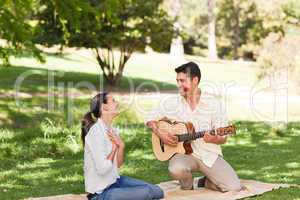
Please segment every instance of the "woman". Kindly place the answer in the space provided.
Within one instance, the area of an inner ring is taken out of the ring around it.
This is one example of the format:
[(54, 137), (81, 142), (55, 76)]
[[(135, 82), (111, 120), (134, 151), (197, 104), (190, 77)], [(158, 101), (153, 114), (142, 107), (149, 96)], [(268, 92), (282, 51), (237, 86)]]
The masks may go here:
[(118, 104), (110, 94), (106, 93), (98, 93), (91, 101), (90, 106), (90, 110), (84, 117), (82, 121), (82, 139), (84, 147), (84, 166), (85, 190), (89, 193), (87, 197), (90, 200), (144, 200), (161, 199), (164, 195), (162, 190), (157, 186), (135, 179), (124, 176), (119, 176), (118, 169), (124, 163), (124, 151), (125, 145), (120, 137), (117, 129), (111, 127), (112, 121), (118, 114)]

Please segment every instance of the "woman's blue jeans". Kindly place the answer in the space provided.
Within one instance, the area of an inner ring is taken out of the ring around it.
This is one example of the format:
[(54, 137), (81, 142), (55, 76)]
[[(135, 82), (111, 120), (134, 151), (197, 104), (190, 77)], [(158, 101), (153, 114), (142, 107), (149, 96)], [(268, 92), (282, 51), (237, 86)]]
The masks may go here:
[(101, 193), (92, 198), (92, 200), (148, 200), (161, 199), (165, 196), (161, 188), (156, 185), (150, 184), (143, 181), (132, 178), (125, 176), (120, 176), (120, 178), (113, 184), (107, 188)]

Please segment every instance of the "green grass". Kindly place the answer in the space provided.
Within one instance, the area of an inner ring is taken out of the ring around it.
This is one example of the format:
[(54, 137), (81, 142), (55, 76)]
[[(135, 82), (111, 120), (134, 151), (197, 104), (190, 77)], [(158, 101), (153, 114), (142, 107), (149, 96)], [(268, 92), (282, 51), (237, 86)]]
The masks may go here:
[[(207, 83), (208, 82), (216, 84), (221, 84), (231, 82), (235, 82), (244, 86), (253, 86), (257, 81), (256, 76), (257, 68), (254, 62), (232, 61), (221, 60), (216, 62), (212, 62), (197, 56), (186, 56), (186, 61), (193, 61), (198, 63), (202, 72), (202, 81)], [(31, 68), (55, 70), (66, 72), (81, 72), (98, 75), (101, 71), (99, 66), (94, 56), (91, 51), (85, 49), (81, 49), (76, 51), (72, 50), (67, 50), (67, 52), (61, 55), (57, 55), (52, 53), (46, 53), (47, 63), (42, 64), (30, 57), (12, 58), (10, 63), (14, 66), (21, 66)], [(124, 75), (128, 77), (146, 79), (150, 79), (156, 81), (174, 84), (176, 84), (176, 75), (173, 70), (180, 65), (182, 61), (175, 60), (167, 54), (161, 53), (151, 53), (147, 54), (139, 53), (134, 53), (128, 61), (124, 70)]]
[[(72, 124), (67, 124), (66, 108), (57, 108), (51, 111), (38, 106), (47, 101), (47, 97), (34, 97), (30, 99), (24, 99), (22, 108), (17, 107), (13, 98), (2, 98), (0, 102), (1, 115), (5, 115), (6, 121), (1, 120), (0, 137), (0, 199), (17, 199), (31, 197), (55, 195), (70, 193), (84, 193), (84, 187), (82, 165), (83, 154), (80, 142), (80, 130), (79, 123), (82, 113), (86, 112), (88, 99), (74, 99), (74, 107), (72, 111)], [(300, 140), (300, 126), (298, 122), (291, 123), (279, 130), (277, 134), (272, 134), (272, 129), (266, 122), (234, 121), (238, 128), (238, 132), (236, 136), (230, 138), (229, 142), (223, 147), (225, 157), (233, 166), (241, 178), (258, 180), (267, 182), (296, 184), (300, 183), (300, 156), (299, 152)], [(121, 171), (121, 174), (143, 179), (153, 183), (170, 180), (167, 169), (167, 163), (156, 161), (151, 151), (150, 133), (131, 111), (126, 111), (118, 118), (116, 124), (120, 129), (127, 146), (126, 151), (126, 162)], [(253, 199), (295, 199), (300, 196), (299, 189), (292, 188), (278, 190)], [(59, 104), (63, 99), (57, 98), (55, 102)]]
[[(48, 61), (44, 66), (29, 58), (13, 59), (14, 67), (0, 67), (0, 199), (21, 199), (33, 196), (45, 196), (84, 192), (83, 173), (82, 169), (83, 155), (80, 139), (80, 121), (82, 116), (88, 109), (89, 98), (93, 90), (78, 86), (79, 83), (88, 82), (97, 90), (105, 88), (97, 65), (92, 58), (81, 52), (79, 54), (72, 53), (61, 56), (47, 55)], [(222, 147), (225, 157), (233, 166), (241, 178), (258, 180), (267, 182), (296, 184), (300, 184), (300, 128), (299, 121), (289, 122), (287, 126), (275, 129), (268, 123), (256, 121), (250, 121), (250, 110), (238, 100), (231, 97), (229, 104), (229, 113), (233, 123), (237, 124), (238, 130), (237, 135), (230, 138), (227, 144)], [(116, 121), (116, 125), (120, 127), (122, 136), (126, 143), (126, 162), (121, 171), (121, 174), (143, 179), (153, 183), (170, 180), (167, 169), (167, 163), (156, 161), (151, 151), (150, 132), (144, 126), (140, 117), (144, 113), (135, 113), (137, 105), (133, 104), (130, 109), (125, 110)], [(141, 91), (155, 91), (154, 84), (162, 91), (175, 90), (175, 77), (172, 69), (176, 66), (166, 55), (156, 54), (150, 55), (134, 54), (125, 71), (125, 77), (122, 81), (120, 88), (107, 88), (111, 90), (126, 93), (130, 91), (128, 79), (130, 79), (135, 91), (145, 83)], [(255, 83), (255, 68), (250, 67), (251, 63), (246, 63), (223, 61), (212, 63), (198, 57), (191, 56), (187, 58), (202, 64), (204, 81), (211, 80), (219, 86), (223, 83), (234, 81), (243, 86), (250, 86)], [(252, 199), (272, 200), (277, 199), (299, 199), (300, 195), (299, 189), (291, 188), (277, 190)], [(16, 80), (26, 73), (33, 73), (25, 79), (20, 88), (20, 104), (16, 104), (14, 96)], [(150, 99), (140, 97), (136, 103), (141, 107), (147, 110), (157, 103), (158, 98)], [(299, 119), (298, 102), (288, 106), (294, 113), (295, 119)], [(118, 95), (117, 97), (123, 104), (122, 109), (128, 101), (127, 96)], [(49, 87), (47, 78), (54, 73), (54, 85)], [(50, 100), (53, 106), (49, 106), (49, 89), (55, 93)]]
[[(66, 53), (60, 55), (56, 55), (52, 53), (47, 53), (47, 61), (44, 65), (29, 57), (14, 58), (10, 61), (15, 66), (6, 68), (0, 67), (0, 93), (14, 94), (14, 88), (17, 78), (21, 75), (29, 71), (34, 73), (26, 78), (21, 87), (21, 95), (25, 96), (40, 95), (47, 96), (48, 88), (48, 77), (54, 74), (54, 89), (55, 93), (61, 93), (68, 92), (77, 96), (89, 95), (92, 91), (79, 84), (85, 84), (88, 82), (92, 88), (101, 89), (106, 88), (110, 91), (135, 94), (152, 91), (157, 92), (176, 91), (176, 75), (173, 69), (182, 63), (175, 60), (167, 54), (152, 53), (146, 54), (138, 53), (134, 53), (126, 65), (124, 72), (124, 77), (119, 88), (114, 88), (108, 87), (104, 85), (99, 66), (90, 51), (83, 49), (76, 51), (67, 48)], [(300, 108), (298, 104), (300, 97), (295, 98), (291, 98), (294, 94), (292, 89), (284, 87), (293, 85), (289, 79), (289, 84), (280, 86), (279, 90), (271, 91), (269, 78), (258, 82), (256, 75), (258, 71), (257, 65), (253, 62), (219, 60), (215, 62), (196, 56), (186, 56), (186, 61), (194, 61), (198, 63), (202, 72), (202, 79), (200, 83), (200, 87), (204, 92), (211, 93), (221, 96), (227, 101), (229, 116), (231, 120), (249, 120), (253, 121), (268, 120), (273, 120), (268, 117), (276, 115), (276, 120), (300, 121)], [(142, 105), (146, 104), (152, 106), (156, 103), (154, 99), (150, 100), (146, 98), (137, 103)], [(288, 98), (279, 100), (274, 98), (280, 97), (279, 93), (285, 95), (285, 89), (289, 89)], [(269, 90), (269, 98), (261, 98), (256, 95)], [(255, 96), (252, 103), (249, 98)]]

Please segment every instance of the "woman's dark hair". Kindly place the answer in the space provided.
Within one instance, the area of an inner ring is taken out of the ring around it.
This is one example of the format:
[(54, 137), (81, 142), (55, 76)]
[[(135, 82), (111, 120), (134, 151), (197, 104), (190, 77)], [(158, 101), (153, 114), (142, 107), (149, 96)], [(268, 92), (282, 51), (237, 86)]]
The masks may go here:
[(85, 141), (85, 137), (87, 134), (89, 130), (95, 122), (95, 119), (101, 117), (101, 106), (104, 102), (105, 105), (107, 102), (107, 92), (101, 92), (103, 93), (99, 93), (91, 99), (90, 106), (90, 111), (85, 114), (82, 120), (81, 133), (81, 137), (84, 147)]
[(200, 82), (201, 78), (201, 72), (199, 67), (196, 63), (192, 62), (188, 62), (188, 63), (182, 65), (176, 68), (175, 71), (176, 73), (180, 73), (181, 72), (187, 74), (191, 79), (192, 81), (192, 78), (197, 77), (198, 79), (198, 83)]

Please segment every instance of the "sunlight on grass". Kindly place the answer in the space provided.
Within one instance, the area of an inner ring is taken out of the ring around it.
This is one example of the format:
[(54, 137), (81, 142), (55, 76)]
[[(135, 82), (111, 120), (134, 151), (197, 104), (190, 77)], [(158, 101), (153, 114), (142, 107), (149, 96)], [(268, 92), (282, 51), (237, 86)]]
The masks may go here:
[(284, 165), (288, 168), (293, 169), (298, 169), (299, 168), (300, 170), (300, 163), (296, 162), (289, 162), (291, 163), (287, 163)]
[(264, 143), (272, 145), (277, 145), (288, 144), (292, 138), (267, 138), (263, 140), (261, 140), (261, 143)]
[(238, 174), (242, 175), (243, 176), (250, 176), (255, 174), (255, 172), (251, 170), (241, 169), (243, 170), (238, 170)]
[[(36, 105), (28, 104), (20, 111), (13, 106), (12, 99), (8, 99), (1, 105), (10, 105), (10, 107), (2, 106), (1, 110), (9, 114), (10, 119), (23, 119), (22, 129), (17, 128), (21, 125), (7, 124), (1, 128), (1, 134), (0, 153), (4, 160), (0, 165), (0, 186), (1, 196), (5, 199), (17, 199), (32, 196), (44, 196), (67, 193), (83, 193), (82, 148), (79, 135), (80, 128), (78, 123), (87, 109), (87, 100), (79, 98), (75, 100), (76, 110), (74, 116), (74, 123), (71, 127), (66, 125), (64, 110), (47, 111), (43, 108), (31, 109)], [(229, 138), (228, 143), (223, 145), (224, 155), (237, 171), (241, 178), (252, 179), (269, 182), (296, 183), (300, 181), (299, 177), (300, 165), (294, 160), (299, 160), (299, 153), (293, 150), (298, 148), (300, 140), (298, 123), (291, 123), (283, 129), (284, 137), (273, 136), (269, 138), (268, 134), (272, 127), (262, 122), (234, 121), (238, 130), (237, 134)], [(167, 168), (167, 162), (160, 162), (155, 159), (151, 147), (151, 133), (139, 120), (132, 110), (128, 110), (119, 117), (116, 123), (126, 144), (126, 162), (121, 171), (122, 174), (142, 179), (154, 183), (170, 180)], [(292, 189), (275, 192), (279, 199), (289, 195), (294, 196), (298, 193)], [(40, 98), (33, 100), (38, 104), (46, 99)], [(68, 137), (73, 137), (73, 143), (68, 144)], [(39, 123), (32, 123), (32, 119), (39, 119)], [(63, 100), (58, 98), (58, 102)], [(265, 199), (269, 198), (267, 194)], [(26, 100), (25, 103), (31, 102)]]
[[(44, 65), (33, 63), (31, 59), (17, 59), (12, 62), (22, 67), (0, 68), (0, 75), (1, 82), (0, 91), (4, 95), (0, 100), (0, 199), (18, 199), (33, 196), (47, 196), (68, 193), (84, 193), (83, 170), (83, 158), (82, 145), (80, 139), (80, 122), (84, 113), (89, 109), (89, 99), (92, 95), (90, 91), (74, 86), (81, 81), (90, 81), (99, 90), (99, 67), (89, 59), (91, 55), (82, 52), (80, 56), (70, 53), (64, 57), (54, 56), (49, 56), (49, 61)], [(299, 150), (300, 142), (300, 124), (297, 120), (277, 129), (272, 129), (272, 124), (264, 121), (255, 121), (249, 109), (248, 101), (241, 101), (237, 98), (231, 98), (228, 111), (231, 122), (237, 126), (237, 134), (228, 138), (228, 142), (222, 146), (225, 159), (230, 162), (241, 178), (277, 183), (300, 184), (300, 154)], [(146, 128), (143, 122), (144, 111), (148, 111), (157, 105), (158, 101), (162, 94), (150, 98), (146, 95), (132, 97), (117, 95), (116, 97), (121, 103), (122, 112), (115, 122), (126, 145), (126, 161), (121, 174), (143, 179), (153, 183), (157, 183), (171, 179), (168, 173), (168, 163), (157, 161), (152, 152), (150, 130)], [(175, 79), (173, 70), (176, 65), (164, 54), (156, 54), (151, 57), (145, 54), (135, 54), (126, 67), (125, 76), (132, 77), (135, 87), (147, 81), (151, 83), (142, 91), (153, 91), (151, 84), (156, 84), (160, 89), (176, 91)], [(214, 80), (218, 85), (231, 80), (233, 76), (240, 85), (251, 85), (255, 80), (255, 68), (250, 67), (251, 63), (229, 62), (224, 61), (212, 63), (197, 57), (188, 57), (189, 60), (196, 60), (202, 65), (204, 80)], [(260, 197), (250, 198), (257, 200), (294, 199), (300, 195), (299, 189), (292, 188), (275, 191)], [(14, 97), (14, 84), (18, 75), (33, 69), (39, 72), (25, 81), (21, 89), (20, 106), (16, 104)], [(48, 69), (57, 69), (64, 70), (63, 76), (59, 76), (60, 72), (55, 76), (53, 108), (48, 104)], [(295, 119), (300, 115), (296, 112), (298, 103), (294, 103), (292, 108)], [(125, 80), (121, 85), (121, 91), (128, 91), (128, 84)], [(64, 88), (59, 86), (72, 82), (74, 87)], [(69, 101), (72, 101), (72, 109), (68, 109)], [(71, 99), (67, 97), (67, 92), (72, 92)], [(134, 103), (129, 101), (134, 98)]]

